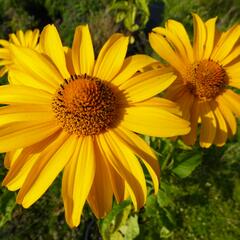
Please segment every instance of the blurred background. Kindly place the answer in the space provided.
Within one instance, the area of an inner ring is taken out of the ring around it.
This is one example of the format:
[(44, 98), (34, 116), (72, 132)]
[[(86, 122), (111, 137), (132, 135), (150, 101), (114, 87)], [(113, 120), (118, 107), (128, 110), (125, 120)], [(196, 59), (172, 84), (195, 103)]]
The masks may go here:
[[(240, 240), (240, 135), (239, 133), (223, 147), (219, 148), (213, 146), (209, 149), (202, 149), (198, 146), (188, 147), (179, 140), (175, 141), (164, 139), (142, 136), (155, 150), (161, 165), (161, 189), (157, 195), (152, 195), (152, 188), (150, 179), (146, 172), (149, 185), (149, 196), (145, 208), (135, 213), (130, 202), (126, 201), (118, 205), (114, 204), (113, 209), (105, 219), (96, 220), (86, 204), (80, 226), (75, 229), (70, 229), (65, 222), (63, 204), (61, 198), (61, 176), (58, 177), (47, 193), (29, 209), (24, 209), (15, 203), (16, 193), (11, 192), (4, 188), (0, 188), (0, 239), (7, 240), (43, 239), (52, 240), (87, 239), (122, 240), (140, 239), (200, 240)], [(51, 23), (56, 25), (60, 33), (64, 45), (71, 46), (75, 27), (80, 24), (89, 24), (96, 52), (97, 53), (110, 35), (115, 32), (121, 32), (131, 36), (128, 54), (145, 53), (157, 58), (153, 52), (148, 42), (148, 34), (154, 26), (164, 26), (164, 22), (170, 18), (180, 21), (184, 24), (191, 38), (193, 33), (191, 12), (197, 13), (205, 20), (218, 15), (218, 29), (225, 30), (234, 24), (240, 22), (240, 0), (133, 0), (129, 1), (117, 0), (34, 0), (0, 0), (0, 38), (7, 39), (9, 34), (18, 30), (23, 30), (39, 28), (41, 30), (46, 24)], [(0, 181), (4, 178), (6, 171), (3, 165), (3, 155), (1, 155), (0, 168)], [(1, 79), (1, 83), (6, 83), (6, 77)]]

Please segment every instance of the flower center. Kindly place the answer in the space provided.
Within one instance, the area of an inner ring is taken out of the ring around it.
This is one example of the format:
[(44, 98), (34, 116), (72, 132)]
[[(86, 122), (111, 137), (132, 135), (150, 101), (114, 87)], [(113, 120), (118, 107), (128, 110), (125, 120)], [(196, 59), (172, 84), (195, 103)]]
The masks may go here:
[(211, 60), (203, 60), (201, 61), (193, 64), (188, 67), (186, 73), (183, 77), (187, 87), (191, 93), (197, 97), (202, 100), (208, 100), (214, 98), (223, 92), (226, 87), (228, 83), (228, 79), (225, 70), (217, 63)]
[(113, 127), (119, 119), (119, 105), (118, 96), (110, 84), (97, 78), (86, 76), (88, 75), (75, 75), (63, 83), (54, 97), (52, 104), (52, 108), (61, 127), (69, 133), (78, 135), (79, 136), (83, 135), (83, 136), (100, 134), (109, 128)]

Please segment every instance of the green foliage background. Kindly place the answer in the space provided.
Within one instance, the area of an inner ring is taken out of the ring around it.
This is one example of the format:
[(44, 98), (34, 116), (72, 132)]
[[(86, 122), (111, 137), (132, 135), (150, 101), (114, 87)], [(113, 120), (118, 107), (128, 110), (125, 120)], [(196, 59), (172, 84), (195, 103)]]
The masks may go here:
[[(128, 240), (135, 239), (142, 240), (159, 239), (182, 240), (235, 240), (240, 239), (240, 136), (239, 133), (222, 148), (212, 147), (208, 149), (202, 149), (197, 145), (192, 148), (186, 146), (179, 140), (174, 142), (166, 139), (143, 137), (155, 150), (161, 165), (161, 187), (158, 195), (152, 195), (152, 186), (149, 177), (146, 172), (149, 185), (149, 196), (145, 207), (138, 212), (134, 212), (130, 202), (126, 201), (118, 205), (114, 204), (113, 209), (105, 219), (96, 220), (87, 205), (84, 210), (80, 226), (75, 229), (70, 229), (66, 224), (64, 218), (64, 210), (60, 192), (61, 186), (61, 175), (45, 195), (29, 209), (25, 209), (15, 204), (16, 193), (10, 192), (4, 188), (0, 188), (0, 239), (8, 240), (41, 239), (65, 239), (95, 239)], [(96, 51), (98, 51), (106, 39), (114, 32), (119, 31), (132, 36), (132, 43), (129, 48), (129, 53), (145, 53), (155, 56), (151, 49), (147, 40), (147, 34), (153, 26), (162, 25), (169, 17), (183, 22), (190, 34), (192, 33), (192, 21), (191, 12), (196, 12), (205, 20), (211, 17), (219, 16), (218, 27), (223, 30), (240, 21), (240, 0), (234, 0), (161, 0), (134, 0), (130, 1), (90, 0), (0, 0), (0, 38), (8, 38), (8, 34), (19, 29), (42, 28), (48, 23), (54, 23), (58, 27), (64, 43), (70, 47), (75, 27), (80, 24), (88, 23), (91, 29)], [(0, 181), (4, 178), (6, 171), (3, 166), (3, 154), (0, 163)], [(2, 78), (0, 82), (5, 83), (7, 78)]]

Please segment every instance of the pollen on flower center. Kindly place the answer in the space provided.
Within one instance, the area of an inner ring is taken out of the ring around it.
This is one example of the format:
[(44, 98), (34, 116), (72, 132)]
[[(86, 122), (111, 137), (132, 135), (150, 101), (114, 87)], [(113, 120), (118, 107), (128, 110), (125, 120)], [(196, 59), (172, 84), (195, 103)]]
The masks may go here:
[(183, 77), (187, 87), (191, 93), (200, 99), (205, 100), (212, 99), (216, 97), (223, 92), (226, 87), (228, 83), (228, 79), (225, 71), (218, 63), (211, 60), (203, 60), (201, 61), (193, 64), (188, 67), (186, 72), (184, 76)]
[(58, 121), (62, 128), (71, 134), (75, 134), (79, 136), (96, 135), (110, 128), (115, 124), (119, 117), (119, 106), (117, 94), (115, 93), (113, 88), (106, 82), (96, 78), (85, 75), (75, 75), (64, 82), (58, 90), (52, 102), (52, 107)]

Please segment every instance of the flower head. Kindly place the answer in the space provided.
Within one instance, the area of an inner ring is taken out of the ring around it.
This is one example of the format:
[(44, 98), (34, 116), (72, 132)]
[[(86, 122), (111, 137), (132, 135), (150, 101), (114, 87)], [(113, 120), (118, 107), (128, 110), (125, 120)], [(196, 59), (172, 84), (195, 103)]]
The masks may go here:
[(166, 96), (170, 99), (177, 102), (183, 112), (183, 117), (191, 122), (191, 132), (182, 138), (186, 144), (193, 144), (196, 140), (198, 123), (201, 123), (200, 136), (200, 145), (203, 147), (208, 147), (214, 144), (221, 146), (225, 143), (228, 136), (233, 136), (236, 132), (236, 121), (234, 115), (240, 116), (240, 112), (238, 106), (240, 99), (239, 95), (230, 89), (230, 87), (240, 87), (239, 76), (239, 70), (240, 64), (239, 60), (240, 50), (239, 40), (240, 34), (240, 25), (235, 25), (226, 32), (220, 34), (215, 26), (216, 22), (216, 18), (212, 18), (205, 22), (197, 15), (193, 13), (194, 27), (194, 35), (193, 48), (190, 42), (189, 38), (183, 25), (175, 20), (168, 20), (165, 28), (160, 27), (154, 28), (149, 37), (150, 43), (153, 49), (174, 68), (178, 77), (175, 82), (171, 85), (167, 91)]
[(44, 28), (40, 38), (41, 53), (28, 48), (24, 48), (11, 45), (10, 49), (14, 59), (14, 66), (11, 70), (13, 79), (21, 78), (25, 80), (19, 85), (12, 84), (0, 87), (0, 102), (9, 105), (0, 109), (0, 120), (1, 124), (0, 139), (0, 151), (11, 151), (15, 149), (21, 149), (8, 155), (7, 161), (10, 166), (9, 172), (2, 183), (11, 190), (16, 190), (20, 188), (16, 201), (26, 207), (31, 206), (47, 189), (63, 169), (62, 192), (67, 223), (73, 227), (79, 224), (82, 210), (86, 200), (97, 217), (104, 217), (111, 208), (113, 195), (119, 203), (130, 196), (136, 209), (143, 206), (146, 200), (147, 190), (145, 178), (139, 159), (143, 162), (149, 172), (156, 193), (159, 183), (159, 166), (156, 158), (149, 146), (137, 135), (131, 131), (157, 136), (173, 136), (189, 133), (189, 123), (179, 117), (176, 105), (169, 100), (153, 97), (171, 84), (176, 78), (172, 72), (163, 68), (141, 73), (137, 71), (156, 60), (144, 55), (135, 55), (125, 59), (129, 39), (121, 34), (113, 34), (105, 44), (95, 61), (93, 48), (88, 26), (78, 26), (75, 32), (72, 48), (66, 56), (58, 32), (54, 26), (49, 25)]
[(21, 30), (17, 31), (15, 35), (14, 33), (9, 34), (9, 41), (2, 39), (0, 39), (0, 44), (3, 48), (0, 48), (0, 60), (2, 68), (0, 70), (0, 77), (1, 77), (9, 70), (9, 66), (13, 63), (13, 61), (9, 48), (10, 44), (15, 44), (13, 45), (25, 47), (37, 50), (38, 48), (39, 31), (40, 30), (37, 29), (33, 30), (27, 30), (25, 33)]

